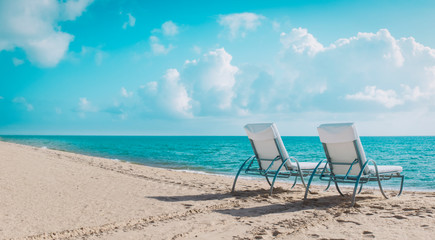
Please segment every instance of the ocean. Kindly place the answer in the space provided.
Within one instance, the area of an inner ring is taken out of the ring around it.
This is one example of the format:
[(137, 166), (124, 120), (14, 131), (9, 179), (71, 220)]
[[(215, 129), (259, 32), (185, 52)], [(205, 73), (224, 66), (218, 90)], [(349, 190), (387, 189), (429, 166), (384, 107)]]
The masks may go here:
[[(253, 154), (248, 138), (244, 136), (40, 136), (6, 135), (0, 136), (0, 140), (39, 147), (78, 153), (141, 164), (149, 166), (171, 169), (193, 171), (230, 176), (234, 176), (242, 163)], [(403, 167), (405, 176), (405, 190), (435, 191), (435, 136), (413, 136), (411, 137), (360, 137), (368, 159), (375, 159), (378, 165), (399, 165)], [(290, 155), (303, 162), (317, 162), (325, 158), (321, 143), (318, 137), (282, 137), (285, 146)], [(386, 187), (394, 188), (399, 182), (385, 181)], [(374, 183), (368, 186), (377, 187)]]

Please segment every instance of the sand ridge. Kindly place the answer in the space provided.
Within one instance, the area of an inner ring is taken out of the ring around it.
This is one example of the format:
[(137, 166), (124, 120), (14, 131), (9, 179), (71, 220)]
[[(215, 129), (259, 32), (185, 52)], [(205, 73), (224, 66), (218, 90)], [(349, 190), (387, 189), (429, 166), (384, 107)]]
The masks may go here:
[(233, 179), (229, 177), (201, 174), (148, 167), (129, 163), (65, 152), (38, 148), (10, 143), (0, 142), (0, 228), (0, 239), (207, 239), (363, 239), (368, 238), (405, 239), (409, 238), (430, 239), (435, 232), (434, 204), (435, 192), (405, 192), (402, 197), (385, 200), (378, 191), (369, 189), (358, 195), (356, 208), (348, 208), (350, 196), (342, 197), (333, 189), (324, 192), (317, 186), (307, 201), (302, 201), (304, 190), (300, 184), (290, 191), (290, 183), (279, 182), (273, 196), (269, 196), (266, 181), (241, 179), (237, 186), (235, 195), (229, 192)]

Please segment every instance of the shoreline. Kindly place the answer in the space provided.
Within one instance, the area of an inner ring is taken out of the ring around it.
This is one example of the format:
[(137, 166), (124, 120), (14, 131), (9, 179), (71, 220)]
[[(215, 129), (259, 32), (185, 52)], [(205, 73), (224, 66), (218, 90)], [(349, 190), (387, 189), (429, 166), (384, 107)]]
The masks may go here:
[[(139, 165), (139, 166), (143, 166), (162, 169), (199, 174), (200, 174), (225, 177), (234, 178), (235, 175), (229, 174), (218, 173), (196, 170), (185, 169), (175, 168), (167, 168), (160, 166), (156, 166), (151, 164), (149, 165), (143, 163), (114, 158), (95, 156), (95, 155), (73, 152), (67, 150), (59, 149), (52, 149), (45, 146), (41, 147), (30, 145), (12, 142), (10, 141), (6, 141), (0, 137), (0, 142), (10, 143), (20, 145), (49, 150), (58, 151), (69, 153), (84, 155), (84, 156), (102, 158), (110, 160)], [(405, 180), (404, 192), (426, 192), (430, 193), (435, 192), (435, 189), (428, 189), (410, 188), (406, 187), (406, 178)], [(240, 178), (245, 179), (261, 179), (261, 177), (249, 176), (245, 176), (241, 175)], [(366, 189), (376, 190), (379, 187), (375, 186), (365, 186)], [(314, 186), (324, 186), (315, 182), (311, 184)], [(387, 186), (382, 186), (387, 190), (394, 190), (394, 188), (390, 188)], [(277, 179), (277, 181), (286, 182), (281, 179)], [(348, 188), (346, 185), (344, 188)]]
[(435, 232), (435, 193), (406, 191), (400, 198), (383, 199), (378, 190), (365, 189), (357, 198), (356, 208), (349, 208), (349, 196), (342, 197), (332, 188), (327, 192), (323, 192), (321, 187), (315, 186), (307, 201), (302, 201), (304, 189), (300, 184), (290, 191), (290, 183), (278, 182), (273, 196), (269, 196), (267, 181), (254, 179), (239, 179), (235, 194), (230, 193), (233, 177), (177, 171), (54, 150), (46, 149), (0, 141), (0, 194), (2, 198), (0, 205), (0, 239), (190, 239), (194, 238), (203, 239), (217, 238), (228, 239), (328, 239), (333, 238), (354, 239), (370, 237), (387, 239), (430, 238)]

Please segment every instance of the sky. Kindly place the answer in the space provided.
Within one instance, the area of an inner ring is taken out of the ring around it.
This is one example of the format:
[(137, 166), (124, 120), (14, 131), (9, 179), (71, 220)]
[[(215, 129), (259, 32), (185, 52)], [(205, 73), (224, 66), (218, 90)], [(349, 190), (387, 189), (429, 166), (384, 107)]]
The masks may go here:
[(315, 136), (318, 124), (336, 122), (355, 122), (361, 136), (435, 135), (435, 30), (435, 1), (372, 0), (358, 1), (213, 1), (55, 0), (0, 0), (0, 134), (89, 135), (244, 135), (243, 126), (248, 123), (261, 122), (275, 122), (283, 136)]

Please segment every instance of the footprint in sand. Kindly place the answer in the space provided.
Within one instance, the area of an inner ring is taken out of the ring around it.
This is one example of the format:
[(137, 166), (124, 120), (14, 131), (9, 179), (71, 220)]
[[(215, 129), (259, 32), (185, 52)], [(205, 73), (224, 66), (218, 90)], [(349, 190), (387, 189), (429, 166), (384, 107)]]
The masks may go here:
[(275, 237), (281, 234), (282, 233), (278, 230), (274, 230), (272, 233), (273, 236)]
[(192, 207), (194, 205), (190, 204), (183, 204), (181, 205), (185, 206), (186, 209), (188, 209)]
[(374, 232), (368, 231), (363, 231), (363, 236), (366, 237), (371, 238), (375, 238), (374, 234), (372, 233)]

